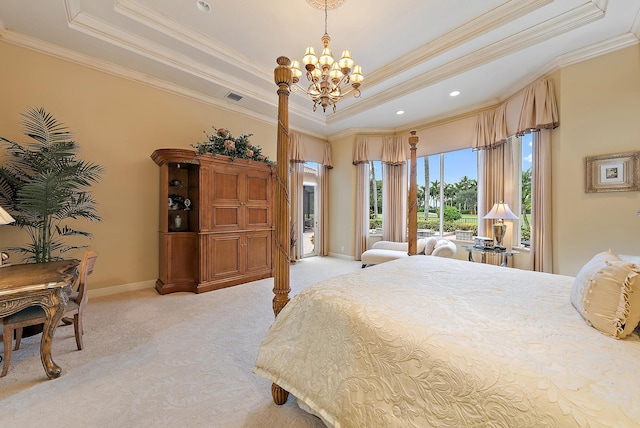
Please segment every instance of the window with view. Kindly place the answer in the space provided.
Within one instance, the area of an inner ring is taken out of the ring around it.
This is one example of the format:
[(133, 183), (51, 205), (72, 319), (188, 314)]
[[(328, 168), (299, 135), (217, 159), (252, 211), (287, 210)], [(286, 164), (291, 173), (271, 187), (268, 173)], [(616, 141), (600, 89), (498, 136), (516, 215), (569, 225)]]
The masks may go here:
[(521, 168), (522, 173), (520, 183), (521, 206), (519, 215), (520, 219), (520, 237), (518, 243), (523, 246), (528, 247), (530, 240), (530, 226), (532, 202), (531, 182), (532, 164), (532, 134), (528, 133), (522, 137), (520, 146), (522, 163)]
[(461, 230), (470, 232), (470, 236), (477, 235), (477, 190), (478, 186), (477, 177), (477, 153), (469, 148), (455, 151), (418, 158), (416, 163), (417, 169), (418, 201), (418, 237), (437, 236), (454, 238), (456, 232)]
[(382, 182), (382, 161), (370, 161), (369, 196), (369, 213), (370, 217), (369, 224), (370, 234), (381, 235), (382, 233)]
[[(469, 240), (478, 233), (478, 225), (477, 209), (478, 205), (477, 154), (470, 148), (417, 158), (418, 237), (439, 236), (455, 238), (456, 231), (464, 231), (468, 237), (457, 238)], [(369, 227), (371, 236), (382, 234), (383, 178), (381, 161), (370, 161), (369, 205), (370, 223)], [(444, 206), (442, 222), (440, 220), (440, 208)]]

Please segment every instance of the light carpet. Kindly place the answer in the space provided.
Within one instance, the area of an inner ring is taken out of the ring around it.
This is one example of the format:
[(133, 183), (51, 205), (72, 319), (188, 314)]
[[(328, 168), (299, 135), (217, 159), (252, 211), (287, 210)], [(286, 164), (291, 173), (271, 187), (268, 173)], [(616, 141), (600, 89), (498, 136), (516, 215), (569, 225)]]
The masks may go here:
[[(72, 326), (59, 327), (56, 331), (53, 346), (53, 359), (63, 370), (62, 377), (47, 381), (39, 356), (40, 335), (23, 339), (20, 350), (13, 352), (7, 377), (0, 378), (0, 426), (33, 427), (79, 427), (83, 426), (112, 427), (186, 426), (191, 427), (324, 427), (321, 421), (299, 409), (293, 396), (282, 406), (275, 405), (271, 397), (270, 382), (252, 373), (259, 345), (272, 321), (273, 278), (201, 294), (177, 293), (161, 296), (151, 289), (96, 298), (89, 301), (84, 314), (84, 350), (77, 351)], [(312, 257), (291, 266), (291, 296), (321, 280), (360, 269), (360, 262), (329, 257)], [(98, 262), (96, 269), (107, 269)]]

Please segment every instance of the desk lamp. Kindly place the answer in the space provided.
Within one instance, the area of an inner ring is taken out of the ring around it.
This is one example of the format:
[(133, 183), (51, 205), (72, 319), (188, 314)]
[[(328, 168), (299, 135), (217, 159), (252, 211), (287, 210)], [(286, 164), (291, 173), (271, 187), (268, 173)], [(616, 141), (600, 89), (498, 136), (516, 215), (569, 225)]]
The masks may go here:
[[(11, 223), (15, 221), (15, 219), (1, 207), (0, 208), (0, 225), (3, 225)], [(0, 267), (4, 266), (4, 261), (8, 259), (9, 255), (8, 254), (4, 252), (0, 252)]]
[(515, 220), (519, 218), (512, 212), (507, 204), (502, 202), (496, 203), (488, 214), (483, 217), (485, 219), (494, 219), (498, 220), (494, 223), (493, 228), (494, 237), (496, 242), (495, 247), (496, 248), (504, 249), (503, 240), (506, 233), (507, 226), (502, 220)]

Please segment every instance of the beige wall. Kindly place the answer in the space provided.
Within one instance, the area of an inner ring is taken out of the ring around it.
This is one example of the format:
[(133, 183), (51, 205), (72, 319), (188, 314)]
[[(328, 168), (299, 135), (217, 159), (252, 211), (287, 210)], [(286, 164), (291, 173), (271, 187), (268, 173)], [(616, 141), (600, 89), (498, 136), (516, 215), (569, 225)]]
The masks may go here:
[[(29, 107), (44, 107), (73, 131), (80, 146), (82, 158), (103, 165), (106, 171), (100, 184), (93, 188), (103, 222), (81, 226), (95, 235), (91, 246), (101, 254), (90, 286), (94, 289), (154, 280), (157, 276), (158, 182), (157, 167), (148, 156), (158, 147), (188, 147), (202, 140), (212, 125), (229, 128), (234, 135), (254, 133), (253, 142), (262, 146), (266, 154), (275, 158), (276, 130), (274, 125), (135, 82), (5, 43), (0, 41), (0, 94), (0, 135), (18, 141), (27, 140), (21, 135), (20, 113)], [(640, 149), (640, 44), (620, 51), (562, 69), (554, 75), (559, 102), (561, 126), (554, 131), (553, 174), (554, 272), (573, 275), (594, 253), (609, 248), (623, 254), (640, 254), (640, 217), (635, 216), (640, 207), (640, 192), (585, 194), (584, 189), (584, 156)], [(334, 168), (330, 174), (330, 254), (354, 257), (355, 168), (351, 163), (355, 135), (332, 141)], [(14, 227), (2, 226), (0, 230), (0, 246), (5, 247), (26, 244), (26, 236)]]
[[(43, 107), (71, 129), (80, 147), (80, 158), (101, 164), (106, 170), (100, 183), (93, 187), (103, 221), (99, 223), (82, 223), (77, 227), (95, 234), (91, 245), (100, 255), (90, 282), (91, 289), (155, 280), (158, 273), (158, 168), (149, 156), (157, 148), (173, 147), (186, 148), (205, 139), (203, 131), (211, 131), (211, 125), (229, 128), (234, 136), (253, 132), (252, 142), (262, 147), (266, 155), (273, 159), (276, 155), (276, 127), (224, 109), (218, 108), (142, 84), (9, 44), (0, 41), (0, 135), (18, 142), (29, 141), (22, 134), (20, 114), (30, 107)], [(27, 233), (3, 225), (0, 229), (0, 246), (26, 245), (28, 241)], [(18, 262), (20, 258), (12, 253), (11, 261)], [(71, 254), (77, 258), (81, 253)]]
[(640, 218), (635, 213), (640, 210), (640, 192), (585, 193), (585, 156), (609, 154), (640, 149), (640, 44), (565, 68), (560, 71), (557, 90), (560, 101), (560, 126), (554, 139), (553, 164), (554, 271), (565, 274), (574, 275), (585, 262), (596, 253), (611, 248), (614, 252), (640, 255)]
[(329, 255), (353, 258), (355, 250), (355, 200), (356, 178), (356, 167), (352, 165), (353, 156), (352, 152), (355, 141), (355, 136), (349, 136), (331, 142), (332, 152), (332, 159), (334, 167), (329, 173), (330, 216)]

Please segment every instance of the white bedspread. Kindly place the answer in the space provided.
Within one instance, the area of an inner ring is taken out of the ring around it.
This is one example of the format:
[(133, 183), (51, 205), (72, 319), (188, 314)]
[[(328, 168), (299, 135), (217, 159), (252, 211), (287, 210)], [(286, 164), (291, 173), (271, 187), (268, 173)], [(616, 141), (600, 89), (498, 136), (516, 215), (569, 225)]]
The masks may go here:
[(435, 257), (414, 256), (386, 263), (322, 282), (296, 295), (277, 317), (259, 350), (255, 372), (288, 390), (331, 427), (573, 427), (640, 427), (640, 338), (635, 334), (623, 340), (613, 339), (588, 326), (571, 305), (569, 296), (573, 278)]

